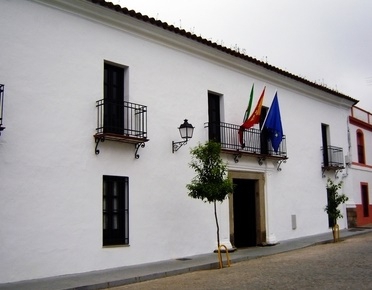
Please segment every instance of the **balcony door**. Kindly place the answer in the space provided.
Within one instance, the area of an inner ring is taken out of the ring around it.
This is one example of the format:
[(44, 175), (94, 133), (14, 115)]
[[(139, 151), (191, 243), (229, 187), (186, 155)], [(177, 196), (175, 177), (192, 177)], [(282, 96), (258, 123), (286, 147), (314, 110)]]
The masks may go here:
[(122, 135), (124, 132), (124, 69), (120, 67), (105, 63), (104, 66), (104, 133), (110, 133)]
[(208, 113), (209, 135), (209, 140), (213, 140), (217, 142), (221, 142), (220, 121), (221, 121), (220, 114), (220, 96), (209, 92), (208, 95)]
[(323, 155), (323, 165), (324, 167), (328, 167), (329, 165), (329, 152), (328, 148), (329, 144), (329, 126), (325, 124), (321, 124), (322, 136)]

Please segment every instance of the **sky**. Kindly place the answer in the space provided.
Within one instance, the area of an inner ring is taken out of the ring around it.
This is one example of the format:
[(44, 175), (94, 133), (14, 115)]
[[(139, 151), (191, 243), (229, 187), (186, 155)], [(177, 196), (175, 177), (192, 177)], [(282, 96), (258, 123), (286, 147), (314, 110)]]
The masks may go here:
[(224, 0), (114, 0), (113, 2), (127, 8), (170, 24), (227, 47), (236, 49), (250, 56), (313, 82), (323, 85), (360, 101), (357, 106), (372, 113), (372, 0)]

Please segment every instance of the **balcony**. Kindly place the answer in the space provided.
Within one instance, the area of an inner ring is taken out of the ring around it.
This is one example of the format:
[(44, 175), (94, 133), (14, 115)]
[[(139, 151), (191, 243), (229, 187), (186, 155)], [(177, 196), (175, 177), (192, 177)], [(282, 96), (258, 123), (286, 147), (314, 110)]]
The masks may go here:
[(6, 128), (4, 127), (3, 126), (3, 109), (4, 93), (4, 85), (2, 84), (0, 84), (0, 134), (1, 136), (1, 132)]
[(322, 176), (325, 177), (324, 173), (326, 169), (327, 170), (335, 170), (337, 176), (337, 172), (345, 168), (344, 165), (344, 161), (343, 148), (334, 146), (327, 146), (325, 151), (323, 146), (321, 149), (322, 151), (323, 161), (321, 165), (322, 167)]
[(240, 143), (238, 132), (241, 126), (222, 122), (217, 124), (209, 123), (205, 123), (205, 127), (209, 129), (209, 139), (218, 141), (221, 145), (222, 152), (229, 154), (233, 154), (235, 162), (238, 162), (242, 155), (249, 155), (257, 158), (260, 165), (261, 165), (263, 160), (270, 158), (271, 159), (276, 159), (279, 161), (287, 160), (286, 143), (286, 138), (284, 135), (278, 151), (279, 152), (275, 152), (265, 131), (253, 128), (248, 129), (243, 132), (243, 147)]
[(107, 140), (125, 143), (130, 143), (135, 145), (135, 158), (138, 159), (139, 155), (137, 154), (139, 147), (144, 147), (146, 142), (150, 140), (147, 137), (147, 106), (137, 104), (124, 101), (120, 103), (109, 102), (102, 99), (96, 102), (97, 114), (97, 122), (96, 133), (94, 136), (96, 144), (95, 153), (99, 154), (98, 146), (99, 142), (103, 142)]

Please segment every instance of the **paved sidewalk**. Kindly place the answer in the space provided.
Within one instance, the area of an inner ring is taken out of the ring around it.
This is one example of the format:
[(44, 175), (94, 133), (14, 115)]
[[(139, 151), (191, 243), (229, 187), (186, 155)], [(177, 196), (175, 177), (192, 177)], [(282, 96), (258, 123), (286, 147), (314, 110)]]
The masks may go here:
[[(14, 289), (41, 290), (45, 289), (49, 290), (72, 289), (102, 289), (112, 287), (143, 281), (175, 275), (199, 270), (216, 269), (218, 266), (218, 259), (217, 254), (211, 253), (202, 255), (188, 257), (160, 262), (118, 268), (109, 270), (92, 272), (81, 274), (61, 276), (6, 284), (0, 284), (0, 289)], [(234, 263), (255, 258), (284, 252), (298, 249), (321, 243), (332, 241), (332, 231), (326, 233), (307, 237), (283, 241), (276, 245), (263, 247), (256, 247), (241, 249), (229, 254), (232, 263)], [(365, 227), (346, 230), (342, 230), (340, 234), (342, 240), (352, 236), (372, 232), (372, 227)], [(223, 253), (223, 260), (227, 256)]]

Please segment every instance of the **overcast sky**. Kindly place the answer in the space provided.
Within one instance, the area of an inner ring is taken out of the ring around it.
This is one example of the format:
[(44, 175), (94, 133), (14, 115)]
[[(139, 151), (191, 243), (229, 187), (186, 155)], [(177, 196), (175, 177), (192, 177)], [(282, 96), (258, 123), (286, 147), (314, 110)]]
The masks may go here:
[(237, 47), (248, 55), (267, 62), (272, 65), (317, 83), (321, 84), (361, 101), (356, 105), (372, 113), (372, 0), (231, 0), (227, 1), (221, 0), (118, 0), (112, 1), (143, 14), (182, 28), (195, 34), (228, 47)]

